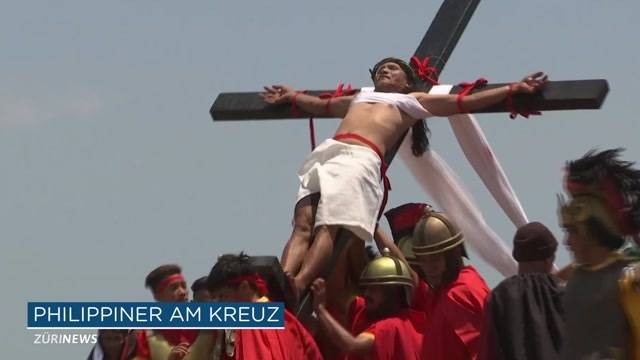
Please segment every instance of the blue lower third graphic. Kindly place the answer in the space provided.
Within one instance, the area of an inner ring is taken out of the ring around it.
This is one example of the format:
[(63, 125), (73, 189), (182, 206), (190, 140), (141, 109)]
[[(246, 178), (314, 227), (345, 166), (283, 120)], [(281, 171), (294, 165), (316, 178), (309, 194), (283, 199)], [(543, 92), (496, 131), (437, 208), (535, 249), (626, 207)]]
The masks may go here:
[(118, 302), (28, 302), (27, 307), (27, 329), (156, 329), (179, 328), (208, 329), (251, 329), (284, 328), (284, 307), (282, 302), (225, 303), (221, 302), (199, 303)]

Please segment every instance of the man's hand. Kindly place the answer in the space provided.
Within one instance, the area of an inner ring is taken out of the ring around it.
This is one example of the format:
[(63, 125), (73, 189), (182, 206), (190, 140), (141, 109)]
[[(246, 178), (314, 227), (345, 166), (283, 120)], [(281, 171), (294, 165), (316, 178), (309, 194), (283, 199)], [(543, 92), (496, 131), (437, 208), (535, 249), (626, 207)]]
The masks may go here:
[(291, 87), (283, 85), (274, 85), (270, 86), (265, 86), (264, 89), (265, 91), (259, 94), (264, 101), (270, 104), (279, 104), (288, 103), (292, 101), (293, 96), (295, 92)]
[(318, 277), (311, 285), (311, 290), (313, 294), (313, 305), (316, 310), (320, 307), (324, 307), (326, 304), (326, 285), (324, 279)]
[(189, 352), (189, 348), (190, 344), (187, 342), (182, 342), (172, 348), (170, 354), (169, 352), (168, 360), (182, 360)]
[(514, 84), (514, 88), (513, 89), (514, 93), (532, 94), (537, 92), (544, 87), (547, 81), (548, 76), (541, 72), (536, 72), (524, 78), (519, 82)]

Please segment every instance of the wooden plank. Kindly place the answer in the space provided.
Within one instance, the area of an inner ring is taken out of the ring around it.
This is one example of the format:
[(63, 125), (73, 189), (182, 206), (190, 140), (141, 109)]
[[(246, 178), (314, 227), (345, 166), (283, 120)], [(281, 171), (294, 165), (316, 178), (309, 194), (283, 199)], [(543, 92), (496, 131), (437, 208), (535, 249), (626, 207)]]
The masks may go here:
[[(429, 56), (431, 57), (430, 65), (438, 69), (438, 74), (440, 74), (454, 49), (471, 18), (480, 1), (481, 0), (454, 0), (452, 1), (444, 1), (435, 16), (431, 24), (414, 53), (414, 55), (423, 58)], [(427, 89), (431, 86), (427, 84), (422, 84), (422, 89)]]
[[(602, 79), (587, 80), (550, 81), (542, 92), (532, 96), (520, 95), (514, 96), (514, 104), (518, 109), (525, 105), (528, 109), (541, 111), (560, 110), (599, 109), (602, 105), (608, 92), (609, 87), (607, 81)], [(281, 105), (268, 105), (259, 97), (257, 92), (242, 92), (240, 93), (221, 93), (213, 105), (210, 112), (215, 121), (245, 121), (275, 119), (309, 118), (311, 114), (303, 113), (296, 117), (292, 116), (289, 104)], [(479, 111), (479, 113), (506, 112), (507, 110), (504, 102), (495, 105)], [(499, 84), (489, 84), (482, 89), (487, 89), (506, 85), (498, 83)], [(458, 93), (460, 89), (456, 85), (450, 93)], [(309, 93), (315, 95), (328, 91), (310, 91)], [(320, 115), (315, 118), (326, 118), (330, 116)]]

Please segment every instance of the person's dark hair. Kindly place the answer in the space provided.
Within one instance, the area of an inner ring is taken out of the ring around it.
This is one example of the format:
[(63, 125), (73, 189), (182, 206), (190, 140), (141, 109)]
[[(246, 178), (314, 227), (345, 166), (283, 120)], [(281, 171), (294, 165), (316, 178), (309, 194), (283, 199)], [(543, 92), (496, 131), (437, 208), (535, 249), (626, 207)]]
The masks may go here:
[(401, 59), (393, 57), (388, 57), (381, 60), (374, 65), (373, 69), (369, 70), (371, 78), (375, 83), (375, 76), (381, 66), (386, 63), (391, 62), (399, 65), (406, 75), (407, 79), (411, 86), (406, 92), (407, 93), (414, 91), (418, 79), (416, 74), (412, 67), (407, 63)]
[(155, 291), (160, 282), (167, 277), (175, 274), (179, 274), (183, 271), (180, 266), (175, 264), (166, 264), (158, 267), (150, 272), (145, 279), (145, 287)]
[(412, 153), (416, 156), (421, 156), (429, 147), (429, 141), (428, 137), (430, 133), (430, 131), (424, 119), (418, 119), (412, 127)]
[[(420, 156), (429, 148), (429, 140), (428, 138), (430, 131), (424, 119), (419, 119), (412, 127), (412, 153), (416, 156)], [(374, 65), (373, 69), (369, 69), (372, 80), (375, 82), (375, 76), (380, 66), (388, 62), (392, 62), (399, 65), (403, 71), (404, 71), (411, 86), (406, 93), (415, 91), (416, 83), (418, 82), (418, 78), (413, 68), (406, 62), (398, 58), (393, 57), (389, 57), (379, 61), (379, 62)]]
[[(225, 286), (229, 280), (237, 277), (257, 274), (256, 268), (252, 265), (250, 256), (246, 255), (243, 251), (238, 254), (226, 254), (219, 257), (217, 262), (212, 268), (206, 282), (208, 291), (214, 291)], [(257, 287), (251, 281), (249, 284), (254, 290), (258, 291)]]
[(194, 293), (200, 290), (206, 290), (207, 288), (207, 282), (208, 276), (204, 276), (193, 282), (192, 286), (191, 284), (191, 289), (193, 293)]

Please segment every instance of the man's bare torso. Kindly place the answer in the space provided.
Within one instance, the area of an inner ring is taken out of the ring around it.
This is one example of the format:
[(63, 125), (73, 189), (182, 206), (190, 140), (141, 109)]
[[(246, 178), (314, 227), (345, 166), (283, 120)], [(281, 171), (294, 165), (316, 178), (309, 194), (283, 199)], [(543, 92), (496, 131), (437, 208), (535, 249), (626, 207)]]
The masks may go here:
[[(352, 103), (347, 113), (337, 129), (336, 134), (354, 133), (364, 137), (377, 145), (382, 153), (385, 154), (387, 149), (395, 145), (402, 135), (406, 131), (417, 121), (398, 109), (397, 107), (391, 104), (381, 103), (363, 103)], [(347, 139), (342, 141), (355, 144), (363, 144), (357, 140)]]

